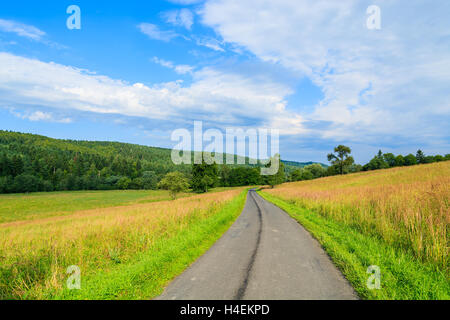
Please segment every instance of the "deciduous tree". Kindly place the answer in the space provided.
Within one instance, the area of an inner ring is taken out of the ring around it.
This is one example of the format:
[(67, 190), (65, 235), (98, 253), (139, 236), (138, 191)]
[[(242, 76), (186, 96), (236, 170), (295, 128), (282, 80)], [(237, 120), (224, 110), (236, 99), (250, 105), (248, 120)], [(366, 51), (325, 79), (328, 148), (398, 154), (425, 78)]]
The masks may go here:
[(172, 199), (176, 199), (177, 194), (181, 192), (183, 192), (187, 190), (189, 186), (189, 182), (188, 180), (183, 173), (179, 172), (170, 172), (158, 183), (158, 187), (162, 189), (169, 190)]
[(346, 168), (354, 163), (354, 160), (352, 156), (350, 156), (351, 152), (351, 148), (343, 145), (338, 145), (334, 150), (334, 154), (332, 153), (328, 154), (327, 158), (332, 164), (332, 165), (337, 167), (338, 171), (341, 175), (344, 174)]

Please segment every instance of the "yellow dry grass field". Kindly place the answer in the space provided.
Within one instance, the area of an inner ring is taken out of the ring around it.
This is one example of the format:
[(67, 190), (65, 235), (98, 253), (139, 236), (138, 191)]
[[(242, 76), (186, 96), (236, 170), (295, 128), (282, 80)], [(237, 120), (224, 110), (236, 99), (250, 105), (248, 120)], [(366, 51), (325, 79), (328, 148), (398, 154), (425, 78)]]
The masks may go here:
[(24, 298), (24, 294), (33, 286), (34, 298), (39, 298), (38, 293), (61, 289), (64, 284), (66, 268), (71, 265), (78, 265), (84, 276), (101, 271), (106, 271), (119, 263), (125, 263), (136, 257), (139, 253), (144, 252), (158, 239), (171, 236), (189, 226), (191, 220), (206, 218), (214, 214), (225, 204), (240, 194), (243, 189), (235, 189), (223, 192), (193, 196), (172, 201), (165, 201), (143, 204), (79, 211), (68, 215), (0, 224), (0, 266), (3, 295)]
[(265, 191), (284, 200), (317, 212), (323, 216), (355, 227), (365, 233), (380, 237), (390, 245), (398, 246), (412, 252), (415, 256), (423, 261), (430, 262), (448, 271), (448, 253), (449, 235), (448, 231), (450, 218), (449, 204), (450, 198), (450, 161), (438, 163), (360, 173), (343, 176), (335, 176), (309, 181), (305, 181), (285, 184), (273, 189)]

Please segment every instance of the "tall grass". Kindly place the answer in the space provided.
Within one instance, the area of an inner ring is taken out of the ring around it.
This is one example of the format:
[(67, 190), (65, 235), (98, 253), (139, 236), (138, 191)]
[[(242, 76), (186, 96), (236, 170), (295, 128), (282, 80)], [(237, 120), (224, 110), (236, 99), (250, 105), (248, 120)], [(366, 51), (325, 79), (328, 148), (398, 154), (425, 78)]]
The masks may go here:
[(108, 274), (119, 266), (135, 261), (136, 257), (150, 250), (155, 250), (154, 244), (163, 242), (176, 236), (196, 223), (214, 216), (228, 203), (242, 193), (242, 188), (213, 194), (200, 195), (176, 200), (109, 208), (103, 208), (76, 212), (66, 216), (55, 216), (39, 219), (0, 224), (0, 299), (41, 299), (53, 297), (64, 289), (66, 276), (66, 268), (72, 264), (81, 268), (82, 276), (88, 278), (100, 274)]
[[(446, 272), (438, 269), (433, 263), (423, 263), (419, 261), (411, 254), (401, 249), (388, 244), (379, 237), (363, 233), (359, 230), (342, 222), (338, 222), (317, 213), (281, 199), (265, 192), (259, 192), (264, 198), (283, 209), (306, 228), (321, 244), (357, 292), (360, 298), (374, 300), (448, 300), (450, 296), (450, 283)], [(367, 271), (370, 265), (378, 266), (381, 273), (381, 280), (379, 289), (374, 289), (367, 286), (369, 275)]]
[(284, 184), (274, 189), (263, 191), (297, 206), (319, 213), (323, 217), (345, 224), (363, 233), (378, 237), (389, 245), (410, 252), (420, 261), (433, 264), (441, 270), (448, 272), (448, 253), (449, 235), (448, 231), (450, 218), (449, 204), (450, 200), (450, 162), (443, 162), (433, 164), (399, 168), (354, 174), (350, 175), (329, 177), (316, 180)]

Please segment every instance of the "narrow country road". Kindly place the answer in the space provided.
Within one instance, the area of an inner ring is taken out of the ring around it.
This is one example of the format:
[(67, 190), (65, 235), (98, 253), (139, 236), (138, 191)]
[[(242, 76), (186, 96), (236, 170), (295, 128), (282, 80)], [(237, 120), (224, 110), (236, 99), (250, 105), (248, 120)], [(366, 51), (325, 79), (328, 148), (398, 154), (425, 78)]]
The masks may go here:
[(353, 289), (318, 243), (305, 229), (278, 207), (264, 200), (254, 191), (249, 191), (245, 207), (241, 215), (232, 226), (210, 249), (182, 274), (173, 281), (157, 299), (175, 300), (269, 300), (286, 299), (290, 300), (301, 299), (358, 299)]

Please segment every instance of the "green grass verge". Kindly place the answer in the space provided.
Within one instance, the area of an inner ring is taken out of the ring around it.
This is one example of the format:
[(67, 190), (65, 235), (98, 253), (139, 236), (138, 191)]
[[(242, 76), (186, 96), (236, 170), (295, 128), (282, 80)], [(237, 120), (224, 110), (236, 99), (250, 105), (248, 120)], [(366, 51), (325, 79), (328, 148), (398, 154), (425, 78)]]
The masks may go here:
[(161, 294), (165, 286), (175, 277), (180, 274), (198, 258), (206, 252), (223, 234), (228, 229), (241, 213), (245, 203), (247, 191), (244, 192), (220, 208), (218, 212), (206, 219), (194, 219), (188, 228), (181, 230), (175, 235), (169, 238), (162, 238), (156, 241), (148, 251), (139, 255), (129, 263), (120, 265), (106, 272), (101, 271), (84, 277), (81, 269), (81, 290), (71, 290), (65, 289), (60, 292), (49, 293), (45, 299), (94, 299), (98, 300), (109, 299), (151, 299)]
[[(320, 215), (263, 192), (257, 192), (265, 199), (280, 207), (301, 224), (318, 240), (337, 266), (353, 286), (361, 298), (365, 299), (424, 300), (450, 300), (450, 284), (448, 276), (445, 272), (430, 264), (423, 263), (410, 254), (388, 245), (379, 238), (364, 234), (344, 224), (329, 220)], [(366, 269), (372, 265), (380, 266), (381, 275), (381, 289), (369, 290), (366, 284), (369, 276)]]

